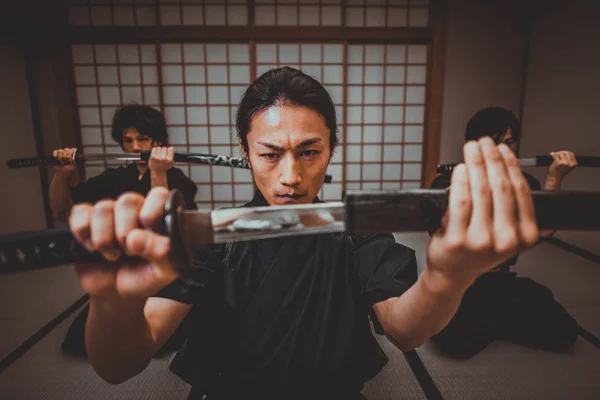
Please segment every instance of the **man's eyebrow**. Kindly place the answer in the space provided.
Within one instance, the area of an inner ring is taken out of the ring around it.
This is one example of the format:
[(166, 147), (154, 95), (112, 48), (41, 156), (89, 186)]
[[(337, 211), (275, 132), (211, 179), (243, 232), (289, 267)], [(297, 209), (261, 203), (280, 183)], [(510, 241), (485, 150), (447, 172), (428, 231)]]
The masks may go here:
[[(296, 148), (300, 148), (309, 146), (323, 140), (319, 137), (315, 137), (315, 138), (308, 139), (299, 144)], [(257, 142), (260, 144), (266, 147), (275, 151), (283, 151), (286, 150), (282, 147), (271, 143), (265, 142)]]

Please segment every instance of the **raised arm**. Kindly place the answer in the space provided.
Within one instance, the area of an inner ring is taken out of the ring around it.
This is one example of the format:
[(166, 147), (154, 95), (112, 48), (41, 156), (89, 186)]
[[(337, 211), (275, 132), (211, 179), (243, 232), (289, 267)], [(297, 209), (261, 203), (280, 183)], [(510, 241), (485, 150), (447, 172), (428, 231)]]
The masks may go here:
[(414, 285), (400, 297), (392, 298), (375, 304), (374, 309), (387, 335), (396, 346), (405, 351), (419, 346), (446, 326), (456, 311), (464, 293), (477, 277), (536, 243), (539, 235), (530, 190), (514, 154), (506, 145), (496, 146), (490, 138), (486, 137), (477, 142), (469, 142), (464, 146), (465, 163), (457, 166), (453, 172), (448, 209), (441, 228), (433, 234), (428, 247), (426, 268)]
[[(94, 205), (81, 204), (74, 207), (70, 217), (70, 227), (77, 239), (89, 249), (100, 251), (108, 263), (80, 265), (76, 267), (81, 286), (90, 296), (90, 310), (87, 323), (85, 340), (90, 362), (99, 375), (108, 382), (119, 383), (141, 372), (147, 365), (152, 357), (171, 335), (187, 314), (191, 306), (167, 299), (150, 297), (178, 277), (168, 257), (170, 246), (169, 239), (152, 231), (163, 212), (168, 193), (167, 189), (160, 187), (150, 191), (146, 199), (139, 194), (129, 193), (120, 196), (117, 201), (103, 200)], [(113, 262), (121, 256), (122, 251), (131, 256), (139, 256), (145, 261), (138, 265), (118, 265)]]

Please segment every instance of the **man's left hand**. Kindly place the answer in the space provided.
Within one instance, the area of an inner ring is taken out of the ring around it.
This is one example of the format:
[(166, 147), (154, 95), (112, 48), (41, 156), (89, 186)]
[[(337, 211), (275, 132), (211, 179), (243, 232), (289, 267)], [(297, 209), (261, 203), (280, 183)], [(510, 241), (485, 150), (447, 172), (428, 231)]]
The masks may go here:
[(550, 154), (554, 159), (553, 163), (549, 166), (547, 174), (547, 179), (551, 181), (558, 187), (560, 186), (564, 177), (574, 170), (578, 165), (576, 158), (573, 152), (567, 151), (560, 151), (558, 152), (551, 152)]
[(148, 164), (150, 171), (159, 174), (166, 173), (166, 171), (173, 167), (175, 163), (174, 160), (174, 147), (154, 147), (152, 149)]

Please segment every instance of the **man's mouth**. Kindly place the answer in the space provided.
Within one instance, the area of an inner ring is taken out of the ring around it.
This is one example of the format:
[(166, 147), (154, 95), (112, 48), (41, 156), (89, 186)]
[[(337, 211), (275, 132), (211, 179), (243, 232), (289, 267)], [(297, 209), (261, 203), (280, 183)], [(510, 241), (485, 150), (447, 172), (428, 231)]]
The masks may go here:
[(278, 197), (284, 200), (290, 201), (291, 200), (297, 200), (305, 196), (302, 194), (292, 193), (294, 194), (288, 194), (278, 195)]

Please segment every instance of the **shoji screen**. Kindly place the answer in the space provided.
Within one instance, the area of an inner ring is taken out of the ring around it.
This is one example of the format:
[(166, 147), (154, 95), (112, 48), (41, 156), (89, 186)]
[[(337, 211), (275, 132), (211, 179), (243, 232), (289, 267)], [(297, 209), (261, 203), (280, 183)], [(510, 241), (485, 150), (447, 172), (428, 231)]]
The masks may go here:
[[(93, 42), (73, 45), (72, 51), (77, 103), (84, 152), (118, 152), (120, 148), (109, 138), (112, 114), (119, 105), (134, 102), (151, 105), (165, 113), (171, 141), (177, 151), (198, 152), (239, 156), (234, 128), (236, 107), (245, 88), (260, 74), (271, 68), (286, 65), (298, 68), (322, 82), (336, 104), (341, 143), (332, 160), (328, 173), (333, 175), (333, 183), (324, 185), (320, 195), (324, 200), (339, 200), (346, 189), (376, 189), (417, 187), (421, 185), (427, 129), (426, 115), (429, 92), (430, 43), (425, 40), (393, 40), (385, 36), (385, 29), (421, 29), (429, 26), (430, 8), (427, 0), (404, 0), (256, 0), (251, 3), (241, 0), (218, 1), (168, 0), (72, 0), (69, 17), (72, 26), (109, 29), (144, 29), (165, 27), (160, 39), (133, 43), (102, 44)], [(179, 165), (199, 186), (197, 200), (199, 207), (210, 208), (243, 204), (251, 198), (253, 189), (249, 171), (217, 167)], [(217, 29), (258, 27), (273, 39), (253, 38), (250, 31), (247, 38), (202, 40), (192, 36), (186, 39), (169, 40), (168, 36), (178, 28), (177, 37), (185, 36), (190, 26)], [(381, 28), (383, 39), (366, 39), (352, 37), (361, 30), (344, 30), (348, 37), (304, 40), (278, 38), (290, 34), (284, 29), (300, 29), (310, 32), (320, 29)], [(97, 174), (110, 164), (101, 163), (87, 167), (88, 177)]]

